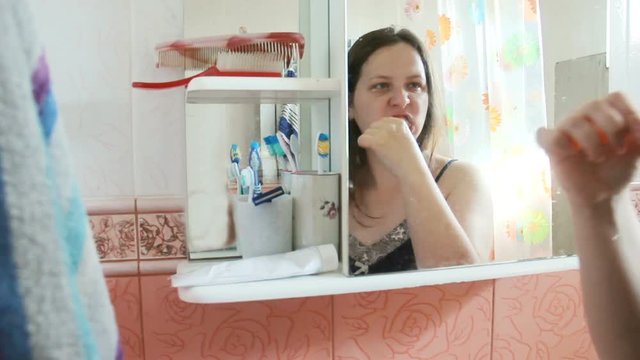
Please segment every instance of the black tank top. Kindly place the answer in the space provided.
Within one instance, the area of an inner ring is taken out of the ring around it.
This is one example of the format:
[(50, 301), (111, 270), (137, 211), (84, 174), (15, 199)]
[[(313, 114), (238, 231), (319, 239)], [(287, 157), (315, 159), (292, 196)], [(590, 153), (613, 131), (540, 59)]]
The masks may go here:
[[(415, 256), (409, 234), (406, 220), (404, 220), (379, 241), (371, 245), (364, 245), (358, 239), (349, 234), (349, 262), (350, 274), (355, 276), (369, 274), (411, 270), (417, 269)], [(446, 162), (434, 179), (437, 183), (452, 163), (458, 159), (452, 159)]]

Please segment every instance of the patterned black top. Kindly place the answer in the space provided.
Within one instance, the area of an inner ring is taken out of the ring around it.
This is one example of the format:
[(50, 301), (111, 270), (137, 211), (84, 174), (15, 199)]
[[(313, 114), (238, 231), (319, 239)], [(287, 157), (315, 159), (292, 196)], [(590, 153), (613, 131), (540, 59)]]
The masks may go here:
[[(351, 275), (360, 275), (401, 271), (412, 270), (417, 269), (416, 260), (408, 230), (407, 222), (404, 220), (380, 240), (371, 245), (362, 244), (358, 239), (349, 234), (349, 266)], [(436, 183), (447, 169), (457, 159), (451, 159), (442, 168), (435, 178)]]

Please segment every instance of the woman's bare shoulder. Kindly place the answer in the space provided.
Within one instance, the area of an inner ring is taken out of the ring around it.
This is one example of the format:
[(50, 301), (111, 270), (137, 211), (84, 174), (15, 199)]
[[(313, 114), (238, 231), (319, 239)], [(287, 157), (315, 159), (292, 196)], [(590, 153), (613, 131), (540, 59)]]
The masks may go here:
[[(486, 187), (484, 176), (478, 166), (468, 161), (462, 160), (457, 160), (450, 164), (442, 175), (438, 183), (444, 194), (448, 193), (463, 186), (464, 188), (477, 189), (481, 187)], [(451, 158), (439, 155), (434, 155), (432, 161), (432, 172), (434, 176), (437, 176), (451, 159)]]
[[(453, 178), (457, 178), (461, 176), (472, 176), (474, 177), (482, 175), (477, 165), (465, 160), (455, 159), (447, 168), (442, 177), (442, 181), (446, 177)], [(431, 163), (432, 172), (434, 176), (440, 173), (442, 170), (453, 158), (435, 154), (433, 157)]]

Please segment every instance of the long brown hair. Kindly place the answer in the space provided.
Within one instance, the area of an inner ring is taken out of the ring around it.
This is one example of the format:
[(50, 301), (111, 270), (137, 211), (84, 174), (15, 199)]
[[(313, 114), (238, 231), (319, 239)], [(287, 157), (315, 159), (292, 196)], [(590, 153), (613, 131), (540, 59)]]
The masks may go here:
[[(355, 89), (361, 75), (362, 67), (373, 53), (381, 48), (404, 42), (414, 48), (419, 55), (425, 72), (428, 95), (428, 108), (424, 125), (416, 140), (422, 152), (428, 151), (428, 163), (430, 168), (436, 144), (434, 133), (438, 125), (440, 117), (440, 97), (436, 89), (434, 77), (430, 67), (430, 62), (421, 41), (410, 31), (406, 29), (397, 30), (392, 27), (386, 27), (364, 34), (350, 48), (348, 54), (348, 84), (349, 106), (352, 106)], [(372, 186), (374, 180), (371, 174), (367, 158), (366, 151), (357, 144), (357, 139), (362, 133), (356, 122), (349, 118), (349, 147), (350, 197), (353, 201), (355, 189)]]

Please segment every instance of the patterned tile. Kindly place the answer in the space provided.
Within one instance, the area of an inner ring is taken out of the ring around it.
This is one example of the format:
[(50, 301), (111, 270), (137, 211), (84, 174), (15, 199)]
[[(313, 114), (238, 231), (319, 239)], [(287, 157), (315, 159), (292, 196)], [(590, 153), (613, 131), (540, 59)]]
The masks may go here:
[(508, 359), (597, 359), (585, 321), (578, 271), (561, 272), (496, 280), (495, 289), (494, 333), (493, 358), (497, 360)]
[(143, 348), (142, 327), (142, 321), (140, 311), (140, 304), (139, 277), (119, 277), (117, 278), (107, 278), (106, 281), (116, 316), (121, 343), (125, 359), (129, 360), (138, 359), (144, 359)]
[(138, 229), (140, 248), (140, 258), (165, 258), (186, 257), (185, 226), (184, 217), (183, 213), (169, 213), (165, 214), (138, 214)]
[(137, 247), (135, 225), (135, 215), (131, 214), (123, 215), (93, 215), (89, 217), (90, 225), (92, 231), (96, 249), (101, 260), (114, 260), (137, 259)]
[(320, 297), (223, 304), (197, 304), (185, 303), (179, 299), (176, 289), (171, 287), (166, 276), (142, 276), (144, 340), (145, 354), (147, 359), (256, 359), (312, 359), (324, 360), (332, 358), (332, 342), (331, 297)]
[(491, 350), (492, 294), (492, 281), (478, 282), (387, 291), (371, 292), (334, 296), (334, 322), (336, 359), (490, 359)]

